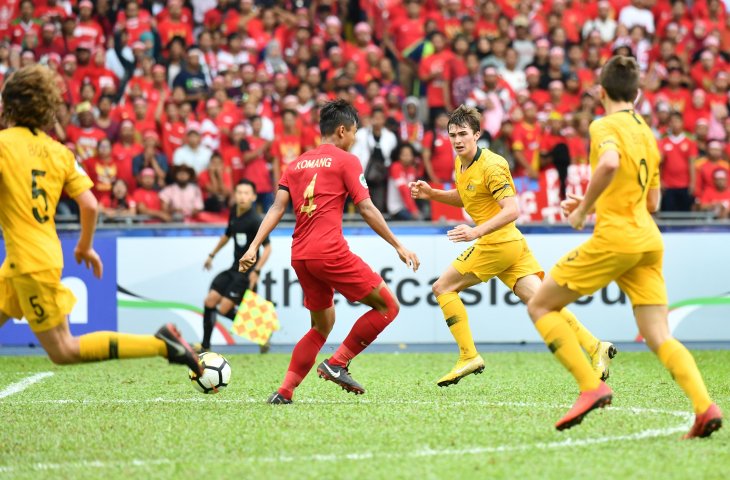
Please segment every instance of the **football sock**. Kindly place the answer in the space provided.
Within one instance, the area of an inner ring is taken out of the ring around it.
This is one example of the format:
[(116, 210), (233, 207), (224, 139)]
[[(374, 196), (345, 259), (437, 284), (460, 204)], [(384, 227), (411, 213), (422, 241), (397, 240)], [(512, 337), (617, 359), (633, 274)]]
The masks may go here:
[(210, 348), (210, 343), (212, 334), (216, 321), (216, 309), (212, 308), (204, 307), (203, 324), (203, 338), (201, 344), (203, 348), (208, 349)]
[(316, 330), (311, 328), (300, 340), (294, 348), (288, 369), (282, 384), (278, 391), (282, 395), (288, 399), (292, 398), (294, 389), (300, 384), (304, 377), (308, 374), (315, 362), (318, 353), (327, 339)]
[(100, 331), (79, 336), (79, 349), (81, 361), (95, 361), (122, 358), (134, 358), (160, 356), (167, 357), (167, 347), (165, 342), (150, 335), (143, 335), (123, 334), (114, 332)]
[(566, 308), (564, 308), (559, 312), (567, 321), (569, 325), (576, 335), (576, 336), (581, 347), (591, 356), (599, 346), (600, 342), (577, 318), (573, 313)]
[(578, 383), (581, 392), (593, 390), (600, 386), (600, 381), (595, 375), (589, 363), (582, 350), (575, 334), (564, 317), (559, 312), (551, 312), (536, 321), (535, 326), (550, 350), (563, 365), (574, 377)]
[(657, 351), (657, 355), (666, 368), (669, 370), (674, 379), (684, 391), (693, 403), (694, 410), (696, 414), (703, 414), (712, 403), (703, 380), (692, 355), (680, 342), (672, 338), (662, 344)]
[(460, 354), (459, 360), (465, 360), (470, 359), (476, 356), (477, 352), (469, 325), (467, 313), (463, 303), (457, 292), (449, 292), (438, 296), (437, 300), (440, 306), (447, 325), (459, 348)]
[(392, 296), (387, 288), (383, 287), (379, 292), (386, 302), (387, 308), (386, 312), (381, 312), (374, 309), (367, 312), (356, 321), (348, 335), (343, 342), (330, 359), (330, 363), (343, 367), (347, 366), (348, 362), (360, 353), (377, 338), (377, 337), (394, 319), (398, 313), (398, 305), (396, 300)]

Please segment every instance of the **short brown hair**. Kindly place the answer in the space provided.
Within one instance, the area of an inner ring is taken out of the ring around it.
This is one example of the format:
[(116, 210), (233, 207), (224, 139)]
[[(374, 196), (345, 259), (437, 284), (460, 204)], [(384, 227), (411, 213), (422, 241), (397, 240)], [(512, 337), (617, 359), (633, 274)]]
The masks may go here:
[(466, 105), (462, 104), (450, 114), (447, 128), (451, 126), (470, 127), (474, 133), (481, 131), (481, 115), (475, 107), (467, 107)]
[(610, 99), (614, 101), (619, 101), (634, 102), (638, 94), (639, 74), (639, 67), (636, 61), (633, 57), (622, 56), (618, 55), (611, 58), (603, 67), (600, 74), (599, 82)]
[(36, 64), (24, 67), (13, 73), (7, 80), (2, 91), (2, 98), (3, 106), (2, 117), (5, 122), (34, 129), (44, 129), (51, 126), (55, 120), (56, 111), (62, 100), (60, 93), (51, 70), (44, 66)]

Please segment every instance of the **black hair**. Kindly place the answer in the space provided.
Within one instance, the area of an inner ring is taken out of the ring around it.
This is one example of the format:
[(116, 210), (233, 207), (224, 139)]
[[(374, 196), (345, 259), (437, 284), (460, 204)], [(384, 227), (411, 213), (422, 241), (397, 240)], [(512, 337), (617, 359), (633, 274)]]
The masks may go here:
[(244, 178), (240, 180), (239, 180), (235, 187), (237, 187), (241, 185), (247, 185), (251, 187), (253, 191), (254, 195), (255, 194), (257, 193), (255, 184), (250, 180)]
[(343, 126), (348, 129), (355, 125), (359, 124), (359, 118), (357, 110), (348, 102), (341, 99), (328, 102), (320, 109), (320, 119), (319, 123), (322, 137), (328, 136), (333, 134), (339, 126)]

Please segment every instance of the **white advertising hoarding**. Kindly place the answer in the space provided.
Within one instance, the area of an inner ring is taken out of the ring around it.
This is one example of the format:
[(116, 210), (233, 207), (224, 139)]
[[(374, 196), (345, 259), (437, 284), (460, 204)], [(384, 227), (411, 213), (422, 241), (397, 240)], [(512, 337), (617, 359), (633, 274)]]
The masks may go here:
[[(204, 271), (202, 266), (219, 237), (122, 237), (118, 238), (119, 331), (140, 333), (153, 331), (164, 322), (175, 321), (189, 338), (199, 338), (202, 333), (202, 318), (199, 312), (214, 275), (232, 265), (234, 258), (230, 244), (215, 257), (213, 271)], [(421, 268), (415, 274), (400, 262), (394, 250), (367, 228), (345, 230), (351, 248), (384, 277), (401, 302), (401, 313), (377, 341), (385, 343), (452, 343), (452, 339), (430, 289), (434, 280), (468, 244), (451, 244), (443, 233), (421, 233), (424, 229), (399, 229), (398, 233), (406, 247), (415, 251), (421, 260)], [(678, 306), (670, 313), (670, 324), (678, 338), (686, 340), (730, 340), (730, 305), (723, 300), (730, 288), (730, 263), (727, 259), (730, 232), (679, 232), (665, 234), (665, 270), (670, 304)], [(527, 315), (525, 306), (497, 279), (462, 293), (475, 339), (479, 342), (536, 342), (540, 340)], [(291, 229), (283, 229), (272, 236), (272, 256), (262, 272), (258, 291), (275, 303), (282, 327), (271, 340), (275, 344), (294, 344), (310, 327), (309, 313), (302, 305), (302, 293), (290, 264)], [(630, 305), (616, 285), (612, 285), (570, 307), (587, 327), (603, 340), (632, 341), (637, 335)], [(547, 271), (562, 254), (589, 238), (586, 233), (526, 234), (531, 249)], [(341, 342), (357, 316), (365, 312), (366, 306), (350, 305), (341, 295), (336, 295), (337, 322), (328, 342)], [(247, 343), (244, 339), (232, 336), (221, 328), (214, 333), (213, 343)], [(221, 318), (220, 327), (230, 327), (230, 321)]]

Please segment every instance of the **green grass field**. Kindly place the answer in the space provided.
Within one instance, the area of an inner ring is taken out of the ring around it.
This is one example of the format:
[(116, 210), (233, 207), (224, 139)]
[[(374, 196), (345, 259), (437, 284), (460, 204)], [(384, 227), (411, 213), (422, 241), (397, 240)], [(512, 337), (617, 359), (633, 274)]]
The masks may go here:
[[(358, 398), (311, 374), (296, 393), (293, 406), (269, 406), (263, 400), (276, 389), (289, 361), (286, 355), (229, 355), (234, 372), (229, 389), (217, 395), (204, 396), (188, 385), (186, 369), (155, 359), (56, 367), (43, 357), (2, 357), (0, 365), (0, 417), (0, 478), (56, 479), (219, 478), (379, 478), (464, 478), (648, 478), (727, 478), (730, 461), (730, 429), (720, 430), (710, 440), (680, 441), (691, 422), (689, 403), (658, 362), (649, 353), (622, 353), (616, 358), (609, 383), (615, 390), (614, 407), (590, 414), (582, 425), (566, 432), (556, 432), (552, 426), (578, 395), (571, 379), (548, 353), (502, 353), (485, 355), (487, 371), (446, 389), (436, 387), (434, 381), (451, 367), (455, 354), (370, 354), (361, 356), (352, 366), (353, 375), (368, 391)], [(730, 351), (694, 352), (714, 398), (725, 411), (730, 413)], [(54, 372), (23, 391), (8, 395), (8, 386), (39, 372)]]

